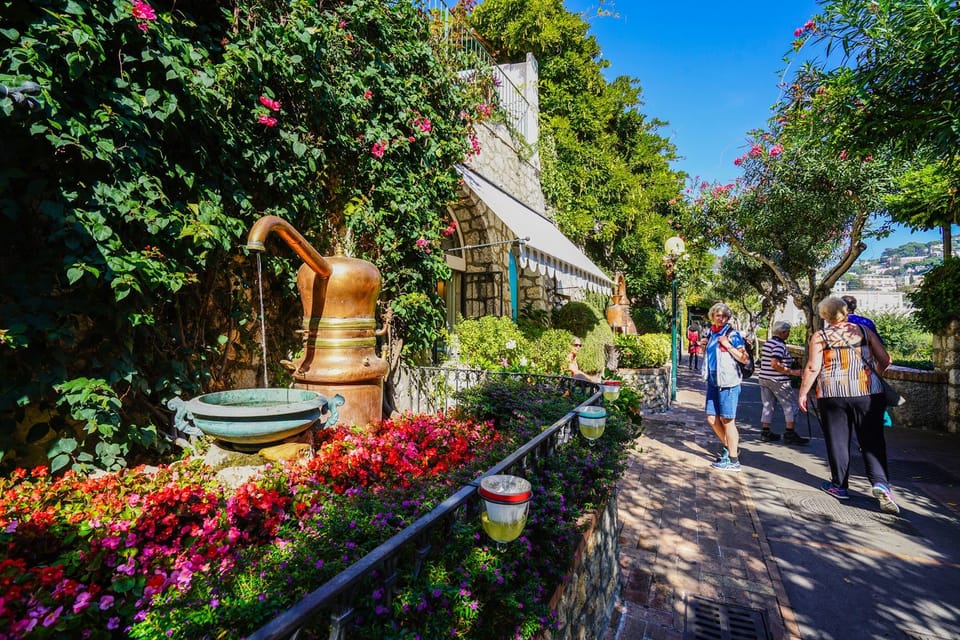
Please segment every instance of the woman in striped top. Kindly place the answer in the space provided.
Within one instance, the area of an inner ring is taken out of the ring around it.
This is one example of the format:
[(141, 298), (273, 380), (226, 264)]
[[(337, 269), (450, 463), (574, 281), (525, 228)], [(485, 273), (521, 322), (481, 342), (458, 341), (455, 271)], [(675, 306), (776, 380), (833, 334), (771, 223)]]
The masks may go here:
[(847, 321), (847, 306), (841, 298), (830, 296), (819, 303), (818, 314), (824, 321), (824, 328), (814, 333), (809, 342), (807, 363), (803, 373), (798, 402), (801, 411), (807, 411), (808, 395), (816, 383), (817, 405), (827, 446), (831, 480), (823, 482), (821, 489), (840, 500), (848, 499), (849, 464), (852, 435), (856, 433), (865, 463), (867, 476), (872, 486), (872, 493), (878, 500), (883, 511), (890, 513), (899, 513), (887, 480), (887, 461), (883, 422), (885, 400), (879, 375), (890, 365), (890, 357), (875, 333)]

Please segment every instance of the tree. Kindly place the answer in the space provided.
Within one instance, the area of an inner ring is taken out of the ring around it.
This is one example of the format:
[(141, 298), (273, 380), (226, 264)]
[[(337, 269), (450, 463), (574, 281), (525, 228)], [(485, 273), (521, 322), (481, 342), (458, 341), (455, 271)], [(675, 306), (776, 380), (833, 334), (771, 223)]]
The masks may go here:
[(622, 271), (626, 274), (630, 298), (650, 301), (667, 290), (662, 267), (663, 241), (672, 234), (668, 225), (669, 201), (677, 197), (682, 187), (682, 176), (668, 167), (676, 152), (672, 144), (656, 132), (667, 123), (642, 114), (641, 88), (637, 79), (621, 76), (608, 83), (601, 72), (609, 64), (600, 58), (600, 48), (595, 38), (587, 34), (589, 26), (580, 16), (566, 11), (561, 0), (485, 0), (472, 15), (472, 24), (493, 49), (500, 63), (518, 61), (531, 51), (539, 62), (542, 187), (562, 232), (585, 249), (588, 255), (609, 272)]
[(725, 185), (703, 183), (687, 202), (681, 219), (689, 234), (702, 233), (718, 244), (729, 245), (746, 256), (764, 265), (805, 313), (808, 336), (819, 323), (815, 308), (868, 245), (862, 241), (869, 236), (868, 223), (872, 216), (883, 212), (883, 196), (891, 190), (894, 169), (883, 158), (857, 157), (835, 152), (818, 133), (821, 127), (784, 127), (781, 121), (772, 131), (754, 131), (751, 149), (736, 161), (745, 173), (736, 183)]
[(914, 170), (903, 178), (904, 198), (890, 202), (891, 212), (897, 221), (915, 228), (943, 227), (945, 256), (950, 254), (950, 224), (957, 222), (958, 152), (960, 145), (960, 112), (955, 107), (960, 81), (960, 11), (953, 0), (919, 0), (915, 2), (878, 2), (874, 0), (826, 0), (815, 27), (806, 31), (796, 43), (798, 50), (809, 37), (827, 45), (827, 52), (841, 50), (841, 64), (828, 72), (822, 64), (811, 75), (813, 91), (842, 89), (831, 102), (831, 113), (845, 124), (847, 134), (865, 148), (887, 147), (914, 164)]

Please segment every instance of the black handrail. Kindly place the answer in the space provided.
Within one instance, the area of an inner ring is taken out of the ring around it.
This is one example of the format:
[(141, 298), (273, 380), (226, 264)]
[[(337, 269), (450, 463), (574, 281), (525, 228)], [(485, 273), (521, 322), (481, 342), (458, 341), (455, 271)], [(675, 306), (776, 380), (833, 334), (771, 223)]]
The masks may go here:
[[(422, 539), (431, 528), (451, 515), (475, 495), (481, 478), (507, 471), (520, 464), (526, 468), (528, 455), (536, 458), (540, 449), (548, 444), (551, 449), (557, 444), (568, 441), (573, 430), (568, 428), (575, 419), (579, 407), (597, 403), (602, 396), (601, 391), (595, 391), (588, 399), (469, 484), (464, 486), (431, 511), (377, 547), (355, 563), (247, 637), (247, 640), (284, 640), (293, 638), (302, 626), (322, 611), (339, 606), (331, 615), (331, 640), (344, 640), (344, 625), (352, 613), (353, 590), (376, 568), (387, 565), (399, 555), (401, 549)], [(421, 559), (429, 551), (428, 547), (419, 554)], [(584, 383), (585, 386), (597, 387), (591, 383)]]

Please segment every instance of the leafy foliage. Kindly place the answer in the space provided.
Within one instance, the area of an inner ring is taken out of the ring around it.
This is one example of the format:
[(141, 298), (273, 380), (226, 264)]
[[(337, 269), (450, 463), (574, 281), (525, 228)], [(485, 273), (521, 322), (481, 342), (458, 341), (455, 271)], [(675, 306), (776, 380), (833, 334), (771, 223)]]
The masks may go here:
[(960, 320), (960, 307), (956, 293), (960, 288), (960, 258), (950, 258), (944, 260), (942, 265), (927, 272), (920, 287), (907, 295), (909, 299), (916, 309), (914, 317), (923, 328), (933, 333), (939, 333), (945, 330), (951, 322)]
[[(411, 3), (340, 0), (325, 3), (246, 0), (233, 4), (185, 2), (157, 4), (77, 0), (0, 1), (0, 82), (36, 81), (43, 87), (42, 110), (17, 109), (9, 98), (0, 100), (4, 148), (0, 166), (0, 270), (0, 371), (4, 453), (11, 453), (9, 435), (29, 404), (62, 416), (60, 423), (81, 421), (90, 436), (71, 451), (67, 442), (51, 453), (111, 468), (154, 437), (156, 424), (167, 420), (162, 403), (172, 395), (228, 386), (239, 364), (258, 359), (250, 291), (256, 273), (237, 249), (243, 234), (261, 214), (275, 214), (289, 220), (323, 252), (338, 243), (353, 255), (374, 261), (383, 275), (381, 309), (395, 312), (394, 349), (429, 347), (442, 321), (435, 283), (449, 273), (438, 248), (446, 220), (445, 205), (455, 198), (458, 177), (452, 166), (468, 153), (475, 104), (487, 87), (462, 82), (455, 72), (476, 66), (463, 51), (438, 40), (443, 36)], [(296, 263), (282, 250), (266, 264), (270, 354), (291, 351), (299, 306), (291, 279)]]
[(618, 334), (615, 338), (615, 345), (619, 353), (618, 367), (623, 368), (654, 368), (664, 366), (671, 359), (671, 336), (667, 334), (653, 334), (631, 335)]

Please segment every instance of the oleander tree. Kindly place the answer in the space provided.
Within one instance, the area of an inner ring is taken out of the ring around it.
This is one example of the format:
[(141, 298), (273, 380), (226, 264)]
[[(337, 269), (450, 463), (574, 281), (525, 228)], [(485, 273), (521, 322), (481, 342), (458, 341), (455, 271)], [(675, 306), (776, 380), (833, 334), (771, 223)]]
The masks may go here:
[[(24, 440), (48, 444), (56, 466), (116, 468), (153, 445), (169, 419), (163, 403), (175, 394), (189, 395), (230, 385), (240, 363), (260, 359), (254, 310), (255, 264), (240, 247), (254, 220), (271, 213), (289, 220), (324, 254), (339, 245), (352, 255), (375, 262), (383, 274), (380, 314), (392, 317), (392, 349), (418, 350), (430, 345), (443, 323), (435, 283), (448, 274), (438, 246), (449, 223), (445, 206), (456, 197), (458, 175), (452, 167), (470, 153), (473, 128), (488, 108), (478, 109), (489, 90), (480, 71), (469, 84), (456, 72), (476, 66), (464, 51), (441, 40), (448, 33), (413, 3), (366, 0), (297, 1), (241, 0), (228, 4), (190, 0), (0, 0), (0, 82), (13, 87), (28, 79), (41, 84), (40, 109), (29, 110), (9, 98), (0, 99), (0, 266), (0, 451), (4, 464), (24, 463)], [(268, 362), (297, 349), (300, 308), (292, 277), (300, 260), (278, 243), (266, 255)], [(454, 20), (464, 22), (465, 9), (458, 5)]]
[(797, 83), (809, 97), (822, 91), (832, 98), (823, 105), (830, 118), (843, 125), (836, 129), (846, 144), (865, 149), (884, 149), (902, 159), (909, 167), (897, 184), (897, 195), (887, 203), (894, 220), (916, 229), (943, 228), (945, 256), (951, 253), (950, 225), (958, 221), (957, 191), (960, 186), (960, 165), (957, 150), (960, 145), (960, 114), (955, 105), (960, 79), (960, 8), (953, 0), (919, 0), (915, 2), (877, 2), (873, 0), (825, 0), (814, 27), (800, 32), (794, 47), (798, 52), (809, 39), (840, 55), (811, 66)]
[[(791, 129), (775, 122), (771, 129), (753, 131), (750, 149), (735, 161), (744, 174), (731, 184), (702, 183), (692, 190), (680, 216), (689, 235), (701, 234), (717, 245), (725, 245), (766, 267), (770, 278), (776, 280), (805, 314), (808, 336), (819, 323), (815, 308), (868, 245), (864, 242), (874, 233), (869, 226), (874, 216), (884, 216), (885, 194), (890, 193), (895, 177), (895, 166), (885, 158), (853, 155), (822, 143), (822, 135), (802, 134), (803, 128)], [(810, 114), (809, 110), (796, 115)]]

